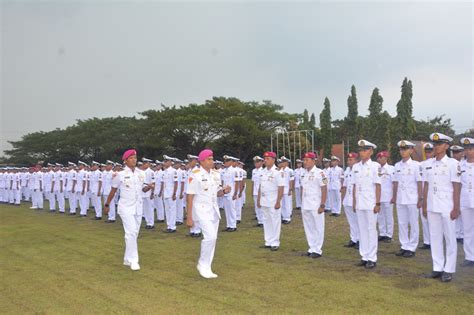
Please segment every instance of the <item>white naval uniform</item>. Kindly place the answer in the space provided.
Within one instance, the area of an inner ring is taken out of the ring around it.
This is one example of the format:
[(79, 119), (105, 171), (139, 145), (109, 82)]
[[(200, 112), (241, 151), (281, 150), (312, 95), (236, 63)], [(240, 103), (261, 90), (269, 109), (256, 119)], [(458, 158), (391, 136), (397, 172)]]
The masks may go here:
[(186, 194), (194, 195), (193, 201), (192, 216), (194, 223), (198, 225), (202, 230), (203, 238), (201, 242), (201, 247), (200, 256), (198, 264), (202, 269), (210, 271), (215, 251), (219, 222), (221, 218), (217, 201), (217, 194), (221, 187), (221, 180), (219, 172), (213, 169), (208, 172), (201, 168), (195, 167), (189, 176)]
[[(331, 205), (331, 199), (329, 194), (328, 193), (328, 197), (326, 201), (325, 207), (325, 211), (330, 211), (332, 206)], [(328, 180), (328, 182), (327, 186), (329, 186), (331, 181), (329, 175), (330, 167), (326, 168), (324, 168), (323, 171), (325, 175)]]
[(155, 171), (154, 177), (155, 179), (155, 187), (154, 196), (153, 200), (156, 211), (156, 216), (158, 221), (164, 221), (165, 217), (165, 213), (163, 201), (163, 194), (161, 197), (159, 196), (163, 179), (163, 177), (164, 171), (160, 169), (161, 170)]
[(354, 191), (356, 202), (355, 207), (359, 225), (360, 238), (359, 243), (359, 251), (363, 261), (368, 261), (377, 262), (377, 257), (378, 241), (376, 225), (377, 221), (377, 214), (375, 214), (373, 210), (376, 205), (376, 185), (382, 183), (379, 174), (380, 164), (369, 159), (367, 162), (360, 161), (353, 166), (354, 186)]
[(6, 188), (5, 190), (6, 184), (6, 174), (4, 173), (0, 173), (0, 203), (3, 203), (7, 201), (6, 197), (5, 196)]
[[(75, 188), (77, 200), (79, 201), (80, 213), (80, 215), (87, 215), (88, 208), (88, 204), (87, 185), (86, 183), (87, 179), (87, 175), (86, 171), (84, 169), (77, 171), (76, 180), (76, 186)], [(85, 187), (82, 185), (86, 184)]]
[(229, 193), (225, 194), (224, 198), (224, 207), (226, 219), (226, 228), (237, 228), (236, 209), (236, 198), (234, 201), (233, 197), (235, 192), (235, 183), (239, 181), (240, 177), (238, 171), (235, 167), (231, 166), (226, 168), (225, 168), (221, 174), (222, 178), (223, 187), (228, 186), (232, 187)]
[(301, 197), (302, 199), (301, 192), (301, 179), (302, 175), (305, 171), (306, 170), (302, 167), (299, 167), (294, 170), (295, 196), (295, 202), (296, 208), (301, 208)]
[(99, 192), (99, 183), (102, 183), (102, 172), (98, 169), (90, 172), (89, 176), (90, 194), (92, 202), (92, 206), (94, 207), (95, 211), (95, 215), (98, 219), (102, 217), (102, 200), (101, 195), (102, 191), (100, 190)]
[(422, 172), (420, 163), (409, 158), (407, 161), (400, 161), (395, 164), (395, 173), (393, 181), (398, 183), (396, 204), (398, 217), (399, 237), (401, 249), (415, 252), (417, 248), (419, 240), (419, 220), (418, 222), (419, 210), (417, 207), (418, 199), (418, 182), (422, 182)]
[(43, 178), (43, 174), (41, 171), (37, 171), (32, 174), (32, 180), (31, 184), (33, 193), (32, 200), (32, 207), (35, 208), (43, 209), (43, 205), (44, 201), (43, 196), (43, 187), (42, 182)]
[(118, 213), (122, 219), (125, 235), (125, 246), (124, 263), (139, 263), (137, 240), (140, 228), (143, 212), (143, 205), (142, 190), (144, 186), (145, 173), (136, 167), (133, 172), (127, 165), (123, 171), (117, 173), (117, 176), (114, 177), (112, 181), (112, 187), (115, 188), (120, 189), (120, 197), (118, 205)]
[(359, 242), (360, 235), (358, 221), (356, 213), (354, 212), (353, 205), (353, 172), (351, 168), (347, 167), (344, 173), (344, 180), (343, 185), (346, 189), (345, 195), (343, 201), (344, 212), (348, 221), (350, 232), (350, 238), (353, 243)]
[[(453, 183), (460, 183), (461, 176), (459, 162), (455, 159), (445, 156), (440, 160), (436, 160), (436, 158), (432, 158), (425, 168), (424, 180), (428, 185), (427, 206), (431, 245), (431, 251), (433, 262), (433, 271), (438, 272), (454, 273), (456, 271), (457, 247), (455, 225), (455, 221), (450, 218), (450, 214), (454, 207), (454, 201), (453, 192), (454, 190)], [(446, 256), (444, 252), (443, 238), (446, 244)]]
[[(430, 239), (430, 233), (429, 228), (428, 219), (424, 217), (422, 207), (419, 211), (421, 220), (423, 240), (423, 244), (429, 245), (431, 244)], [(420, 163), (422, 170), (422, 175), (423, 185), (424, 183), (424, 179), (426, 172), (426, 167), (430, 167), (428, 166), (430, 163), (430, 159), (422, 161)]]
[[(176, 200), (171, 199), (173, 196), (174, 186), (178, 181), (178, 176), (176, 170), (171, 166), (164, 170), (163, 177), (163, 195), (167, 226), (167, 229), (176, 230)], [(178, 189), (176, 191), (176, 199), (177, 197)]]
[(293, 197), (291, 192), (290, 191), (291, 183), (294, 182), (294, 172), (291, 168), (287, 167), (286, 167), (281, 170), (284, 174), (284, 191), (282, 201), (282, 205), (281, 209), (282, 215), (282, 219), (287, 221), (291, 221), (292, 217), (293, 205)]
[[(102, 177), (102, 190), (103, 202), (105, 203), (107, 200), (110, 194), (112, 186), (112, 181), (116, 174), (113, 170), (108, 170), (110, 171), (104, 171)], [(116, 219), (116, 205), (114, 201), (111, 201), (109, 205), (109, 209), (108, 218), (109, 221), (115, 221)]]
[(261, 173), (263, 169), (263, 167), (259, 168), (254, 168), (252, 171), (253, 193), (252, 191), (253, 196), (255, 211), (256, 216), (258, 225), (259, 224), (263, 224), (263, 216), (262, 211), (260, 207), (258, 207), (257, 198), (258, 200), (258, 191), (260, 183), (261, 175)]
[(325, 221), (325, 216), (324, 212), (320, 213), (318, 212), (321, 204), (322, 191), (322, 187), (326, 186), (327, 180), (323, 171), (315, 166), (310, 171), (304, 170), (304, 174), (301, 178), (302, 201), (301, 206), (301, 210), (305, 233), (309, 248), (307, 253), (313, 253), (322, 254), (322, 247), (324, 239)]
[[(199, 166), (196, 165), (194, 168), (190, 169), (186, 172), (185, 190), (186, 194), (185, 197), (185, 202), (188, 189), (189, 183), (194, 179), (190, 179), (190, 177), (194, 174), (199, 173)], [(202, 233), (202, 231), (200, 227), (199, 222), (195, 221), (194, 220), (194, 224), (190, 229), (190, 233), (193, 234), (198, 234)], [(215, 169), (212, 171), (218, 173), (213, 176), (218, 176), (219, 180), (219, 185), (221, 184), (220, 173), (216, 170)]]
[(391, 239), (393, 236), (394, 225), (393, 210), (393, 205), (391, 202), (393, 195), (393, 188), (394, 166), (390, 165), (387, 163), (381, 167), (379, 175), (381, 179), (381, 186), (380, 211), (377, 217), (378, 221), (379, 231), (379, 235), (383, 237), (388, 237)]
[(463, 217), (464, 241), (463, 245), (465, 256), (465, 260), (474, 261), (474, 163), (470, 163), (464, 160), (460, 163), (461, 171), (461, 185), (462, 183), (460, 204), (461, 208), (461, 214)]
[(55, 201), (54, 192), (52, 192), (52, 184), (54, 171), (47, 171), (43, 176), (43, 189), (44, 195), (48, 201), (49, 203), (49, 209), (51, 210), (55, 210)]
[(27, 186), (29, 178), (29, 173), (25, 172), (23, 172), (20, 176), (21, 183), (21, 187), (23, 198), (23, 200), (28, 201), (29, 201), (31, 196), (30, 191)]
[(270, 170), (266, 166), (261, 172), (261, 176), (259, 192), (260, 192), (260, 203), (264, 219), (263, 223), (264, 227), (264, 234), (265, 246), (279, 247), (280, 243), (281, 221), (281, 215), (283, 203), (281, 203), (280, 209), (275, 209), (275, 205), (277, 201), (278, 193), (279, 188), (285, 186), (284, 172), (277, 169), (274, 165)]
[[(151, 189), (146, 192), (142, 192), (143, 204), (143, 212), (147, 226), (154, 226), (154, 203), (152, 198), (153, 190)], [(152, 185), (155, 181), (154, 176), (154, 172), (151, 168), (147, 168), (144, 172), (145, 174), (145, 178), (144, 183)]]
[(331, 208), (330, 209), (332, 214), (341, 214), (341, 192), (340, 192), (342, 184), (341, 181), (343, 180), (344, 172), (342, 168), (338, 166), (330, 167), (328, 173), (329, 178), (328, 187), (328, 194), (330, 201)]
[(65, 174), (60, 170), (53, 173), (53, 186), (54, 184), (53, 191), (56, 199), (58, 203), (59, 212), (64, 214), (65, 210), (65, 205), (64, 186)]
[(184, 204), (185, 196), (184, 185), (185, 175), (183, 170), (179, 169), (176, 170), (178, 180), (178, 184), (176, 196), (176, 221), (182, 223), (184, 222)]
[[(242, 196), (237, 198), (236, 216), (236, 220), (241, 221), (243, 207), (245, 203), (246, 193), (246, 184), (245, 180), (247, 179), (247, 173), (244, 169), (236, 168), (239, 172), (239, 177), (241, 184), (243, 183), (244, 186), (242, 190)], [(240, 190), (240, 185), (239, 188)]]
[(77, 172), (75, 170), (71, 169), (66, 174), (66, 191), (67, 197), (69, 202), (70, 214), (75, 214), (77, 209), (78, 201), (76, 192), (78, 187), (76, 183), (74, 193), (73, 190), (74, 181), (76, 181)]

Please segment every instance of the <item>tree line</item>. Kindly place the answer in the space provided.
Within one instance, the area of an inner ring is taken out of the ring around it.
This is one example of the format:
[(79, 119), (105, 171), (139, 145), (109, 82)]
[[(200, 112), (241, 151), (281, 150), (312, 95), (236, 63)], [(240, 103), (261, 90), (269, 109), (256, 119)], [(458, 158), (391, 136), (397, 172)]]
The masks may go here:
[(139, 113), (137, 117), (125, 117), (93, 118), (85, 120), (79, 120), (72, 126), (47, 132), (37, 132), (26, 134), (18, 141), (9, 141), (13, 148), (4, 152), (6, 156), (0, 159), (1, 164), (29, 165), (42, 161), (51, 161), (63, 163), (80, 159), (87, 161), (94, 160), (103, 161), (107, 159), (118, 161), (126, 148), (136, 148), (141, 156), (160, 158), (164, 154), (182, 157), (189, 153), (196, 153), (204, 147), (211, 147), (219, 157), (225, 154), (233, 154), (250, 163), (252, 158), (269, 149), (270, 136), (276, 129), (289, 131), (302, 130), (313, 130), (315, 137), (315, 150), (323, 150), (325, 157), (330, 156), (332, 144), (344, 141), (350, 151), (355, 151), (358, 138), (364, 138), (377, 144), (380, 150), (391, 150), (395, 158), (399, 154), (396, 145), (399, 139), (426, 140), (429, 134), (436, 131), (452, 136), (456, 136), (450, 119), (440, 115), (428, 120), (416, 120), (413, 116), (413, 83), (405, 77), (401, 86), (401, 96), (396, 106), (397, 114), (393, 118), (383, 107), (383, 98), (378, 88), (374, 88), (368, 106), (368, 115), (360, 116), (356, 87), (352, 86), (347, 101), (347, 115), (342, 119), (332, 120), (330, 99), (326, 96), (319, 117), (319, 126), (317, 126), (315, 114), (305, 109), (303, 113), (292, 114), (284, 112), (282, 106), (269, 101), (257, 102), (253, 101), (247, 102), (231, 97), (215, 97), (202, 104), (193, 104), (178, 106), (162, 106), (158, 109), (152, 109)]

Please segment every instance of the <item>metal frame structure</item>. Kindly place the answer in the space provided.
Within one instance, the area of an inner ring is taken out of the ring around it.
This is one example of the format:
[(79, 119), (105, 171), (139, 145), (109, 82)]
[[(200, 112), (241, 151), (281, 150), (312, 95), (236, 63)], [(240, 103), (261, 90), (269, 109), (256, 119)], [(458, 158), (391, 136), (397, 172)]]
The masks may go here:
[[(293, 162), (297, 159), (301, 158), (303, 153), (305, 151), (309, 151), (308, 144), (311, 146), (311, 151), (314, 151), (314, 130), (306, 130), (288, 131), (283, 128), (278, 128), (271, 136), (271, 150), (275, 152), (278, 157), (282, 155), (290, 158)], [(304, 142), (304, 145), (302, 145), (302, 138)], [(303, 146), (304, 147), (304, 151), (302, 151)], [(273, 148), (276, 147), (276, 150)]]

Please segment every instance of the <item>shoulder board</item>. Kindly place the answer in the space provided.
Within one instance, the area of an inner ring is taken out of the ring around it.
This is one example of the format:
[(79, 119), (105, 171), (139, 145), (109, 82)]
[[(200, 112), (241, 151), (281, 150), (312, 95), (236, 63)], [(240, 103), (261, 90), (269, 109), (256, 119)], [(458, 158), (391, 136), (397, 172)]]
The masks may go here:
[(192, 173), (196, 174), (200, 172), (200, 169), (198, 168), (193, 170), (192, 169)]

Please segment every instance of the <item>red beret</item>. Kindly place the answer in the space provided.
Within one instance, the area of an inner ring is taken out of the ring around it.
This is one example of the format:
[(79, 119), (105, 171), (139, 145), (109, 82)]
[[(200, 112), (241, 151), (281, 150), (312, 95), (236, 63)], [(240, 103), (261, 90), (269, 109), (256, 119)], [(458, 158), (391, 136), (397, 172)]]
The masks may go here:
[(358, 158), (358, 153), (352, 152), (351, 152), (347, 154), (347, 158)]
[(377, 158), (386, 157), (387, 159), (390, 155), (388, 151), (382, 151), (377, 154)]
[(317, 154), (314, 152), (308, 152), (304, 154), (303, 158), (317, 159)]
[(138, 155), (137, 154), (136, 150), (132, 149), (127, 150), (124, 154), (123, 153), (122, 160), (125, 161), (130, 157), (134, 155)]
[(269, 152), (265, 152), (264, 155), (264, 157), (269, 157), (276, 158), (276, 153), (268, 151)]

